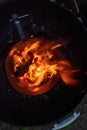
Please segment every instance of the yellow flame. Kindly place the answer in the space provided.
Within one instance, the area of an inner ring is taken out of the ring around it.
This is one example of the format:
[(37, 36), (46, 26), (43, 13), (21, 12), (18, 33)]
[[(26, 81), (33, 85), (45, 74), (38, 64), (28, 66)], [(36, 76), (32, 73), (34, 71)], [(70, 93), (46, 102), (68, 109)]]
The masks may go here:
[[(18, 44), (20, 45), (19, 47), (17, 43), (17, 45), (13, 47), (9, 54), (12, 60), (13, 68), (14, 73), (18, 72), (19, 73), (17, 77), (18, 81), (19, 82), (23, 85), (24, 83), (26, 85), (27, 89), (31, 88), (33, 92), (39, 91), (39, 88), (41, 92), (41, 90), (40, 86), (45, 83), (52, 79), (55, 75), (58, 79), (61, 78), (63, 82), (67, 85), (75, 86), (76, 85), (80, 82), (74, 78), (74, 75), (76, 71), (80, 71), (75, 69), (73, 69), (69, 61), (62, 59), (61, 54), (62, 56), (61, 52), (58, 52), (58, 49), (55, 48), (59, 48), (62, 46), (60, 42), (60, 45), (59, 43), (55, 45), (53, 44), (52, 46), (51, 42), (46, 41), (44, 43), (42, 39), (37, 39), (31, 42), (28, 41), (24, 43)], [(23, 73), (20, 72), (23, 71)], [(52, 84), (51, 85), (52, 87)], [(50, 86), (49, 87), (50, 89)]]

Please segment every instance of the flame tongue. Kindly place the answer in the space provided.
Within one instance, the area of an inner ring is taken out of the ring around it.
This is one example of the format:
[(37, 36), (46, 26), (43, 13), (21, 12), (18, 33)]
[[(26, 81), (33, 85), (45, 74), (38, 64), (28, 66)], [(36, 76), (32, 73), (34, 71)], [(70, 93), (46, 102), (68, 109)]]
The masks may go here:
[(49, 57), (45, 57), (48, 55), (44, 54), (44, 57), (42, 53), (42, 55), (38, 56), (40, 55), (34, 55), (34, 58), (32, 63), (29, 67), (28, 73), (27, 73), (23, 76), (28, 78), (26, 79), (30, 79), (32, 83), (31, 86), (36, 86), (40, 85), (43, 81), (45, 81), (49, 78), (53, 78), (51, 77), (57, 73), (56, 69), (57, 67), (57, 65), (55, 64), (50, 64), (49, 59)]
[[(34, 39), (30, 39), (24, 42), (21, 41), (14, 46), (9, 53), (6, 62), (6, 71), (10, 82), (17, 90), (27, 94), (36, 95), (41, 94), (48, 91), (49, 90), (54, 86), (60, 77), (61, 77), (64, 82), (68, 85), (75, 85), (77, 82), (78, 81), (73, 78), (74, 72), (69, 62), (70, 61), (62, 60), (62, 55), (58, 49), (59, 48), (63, 45), (59, 43), (55, 45), (48, 41), (38, 38), (32, 38)], [(9, 70), (10, 66), (12, 69), (12, 71)], [(52, 81), (55, 79), (55, 82)]]
[[(52, 58), (54, 58), (54, 56), (52, 52), (51, 53), (51, 45), (49, 46), (44, 43), (41, 45), (42, 41), (39, 41), (39, 40), (35, 42), (29, 47), (28, 44), (22, 52), (22, 56), (20, 61), (20, 63), (23, 58), (26, 62), (26, 64), (22, 63), (23, 65), (18, 64), (14, 64), (14, 67), (17, 66), (16, 71), (19, 74), (17, 75), (22, 74), (22, 76), (18, 77), (19, 80), (24, 78), (25, 79), (28, 81), (28, 85), (29, 87), (33, 87), (41, 85), (42, 83), (47, 81), (47, 79), (54, 77), (52, 76), (57, 74), (57, 67), (56, 58), (53, 62)], [(14, 57), (18, 55), (14, 55), (13, 57), (14, 61), (12, 62), (18, 61), (16, 60), (20, 58), (20, 55), (15, 61), (15, 58)], [(23, 71), (24, 69), (22, 68), (25, 68), (25, 71)], [(18, 70), (19, 70), (21, 71), (19, 72)], [(49, 49), (50, 51), (48, 51)], [(21, 68), (19, 69), (17, 68)], [(44, 44), (44, 47), (43, 45)]]

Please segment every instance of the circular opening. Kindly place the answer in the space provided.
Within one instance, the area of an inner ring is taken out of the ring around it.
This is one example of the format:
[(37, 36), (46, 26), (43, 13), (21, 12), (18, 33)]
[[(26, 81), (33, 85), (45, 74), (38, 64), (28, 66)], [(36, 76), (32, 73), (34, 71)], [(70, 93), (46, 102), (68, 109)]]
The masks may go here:
[(53, 88), (60, 78), (62, 79), (65, 84), (70, 85), (75, 85), (79, 84), (79, 81), (75, 79), (74, 78), (74, 73), (78, 72), (80, 70), (73, 70), (73, 69), (70, 63), (62, 57), (62, 52), (61, 54), (60, 48), (66, 44), (65, 42), (63, 43), (61, 43), (57, 41), (50, 41), (40, 38), (30, 38), (24, 41), (20, 41), (12, 47), (7, 57), (6, 64), (6, 70), (8, 78), (12, 86), (17, 90), (25, 94), (32, 95), (39, 95), (47, 92), (51, 89)]

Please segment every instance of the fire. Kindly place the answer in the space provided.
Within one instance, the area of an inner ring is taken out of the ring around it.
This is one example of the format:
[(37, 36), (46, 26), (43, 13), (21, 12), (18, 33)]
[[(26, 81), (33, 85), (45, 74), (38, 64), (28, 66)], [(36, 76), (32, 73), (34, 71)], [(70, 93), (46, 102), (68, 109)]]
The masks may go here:
[(7, 57), (6, 64), (6, 70), (8, 78), (13, 87), (17, 89), (19, 91), (26, 94), (37, 95), (42, 94), (48, 91), (52, 88), (53, 88), (60, 78), (61, 78), (63, 82), (67, 85), (74, 86), (80, 83), (79, 82), (79, 81), (74, 78), (74, 73), (75, 73), (80, 70), (73, 70), (73, 69), (70, 63), (66, 60), (62, 58), (62, 55), (59, 49), (63, 44), (61, 43), (57, 43), (53, 42), (38, 38), (30, 38), (29, 40), (25, 41), (21, 41), (16, 44), (10, 51)]

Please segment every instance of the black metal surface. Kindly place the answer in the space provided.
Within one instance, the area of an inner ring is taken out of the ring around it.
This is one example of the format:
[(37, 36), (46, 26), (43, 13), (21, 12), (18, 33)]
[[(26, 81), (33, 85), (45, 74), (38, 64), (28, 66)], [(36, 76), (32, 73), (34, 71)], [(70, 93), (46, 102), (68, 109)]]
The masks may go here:
[[(86, 36), (87, 38), (87, 33), (83, 27), (81, 22), (76, 18), (67, 10), (63, 7), (59, 5), (57, 5), (46, 0), (25, 0), (22, 0), (11, 2), (1, 6), (0, 9), (0, 63), (0, 115), (0, 119), (14, 124), (32, 126), (45, 124), (53, 121), (57, 119), (59, 119), (74, 109), (81, 100), (85, 94), (87, 87), (87, 80), (86, 82), (87, 77), (85, 73), (87, 70), (87, 62), (86, 57), (87, 53), (86, 44), (85, 44), (87, 41)], [(14, 40), (13, 44), (8, 42), (9, 36), (8, 34), (9, 30), (9, 20), (11, 17), (12, 13), (16, 13), (20, 16), (26, 14), (31, 14), (31, 16), (35, 24), (33, 24), (37, 27), (35, 31), (30, 24), (30, 21), (28, 24), (28, 20), (25, 20), (22, 24), (25, 30), (25, 34), (29, 36), (33, 34), (37, 37), (42, 37), (46, 39), (60, 39), (71, 38), (73, 39), (70, 44), (60, 49), (65, 53), (64, 58), (68, 59), (72, 64), (74, 67), (78, 67), (81, 68), (81, 72), (78, 74), (76, 78), (79, 78), (83, 83), (78, 87), (68, 87), (60, 80), (52, 90), (47, 93), (44, 94), (39, 96), (30, 96), (24, 95), (14, 90), (10, 84), (7, 77), (5, 70), (5, 63), (6, 57), (8, 53), (11, 48), (20, 38), (15, 34)], [(25, 29), (29, 27), (29, 30)]]

